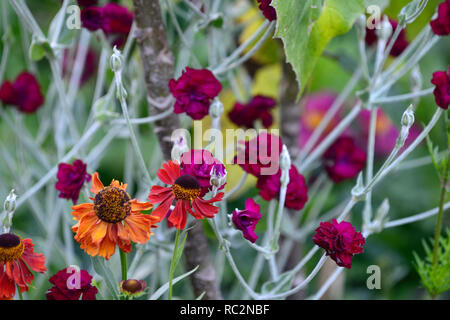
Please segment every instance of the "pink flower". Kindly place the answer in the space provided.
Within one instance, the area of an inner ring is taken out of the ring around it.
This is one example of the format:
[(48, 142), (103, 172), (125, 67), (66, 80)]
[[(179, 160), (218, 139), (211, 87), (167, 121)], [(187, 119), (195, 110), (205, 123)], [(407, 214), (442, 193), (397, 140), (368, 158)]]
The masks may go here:
[(271, 175), (276, 174), (279, 170), (279, 159), (282, 148), (282, 142), (280, 137), (268, 133), (264, 131), (254, 138), (249, 141), (241, 142), (244, 146), (244, 148), (238, 150), (238, 152), (234, 159), (234, 163), (240, 165), (244, 171), (257, 177), (264, 175)]
[(68, 267), (59, 271), (49, 279), (49, 282), (55, 286), (50, 288), (46, 295), (47, 300), (81, 300), (96, 300), (96, 294), (98, 293), (98, 289), (91, 285), (92, 277), (86, 270), (80, 270), (78, 275), (75, 274), (76, 270), (69, 272)]
[[(88, 82), (91, 77), (95, 74), (97, 67), (97, 56), (94, 50), (93, 51), (90, 47), (87, 51), (80, 80), (80, 84), (81, 86)], [(73, 68), (74, 64), (75, 56), (71, 57), (69, 49), (65, 49), (63, 59), (63, 69), (62, 67), (63, 76), (69, 76), (70, 72)], [(76, 55), (78, 51), (78, 47), (74, 51), (74, 55)]]
[[(406, 33), (404, 29), (400, 32), (400, 33), (391, 50), (390, 55), (394, 57), (396, 57), (400, 55), (406, 48), (409, 44), (409, 43), (406, 38)], [(376, 28), (372, 29), (366, 28), (366, 34), (365, 41), (368, 46), (370, 46), (374, 45), (377, 41)], [(398, 22), (394, 20), (389, 18), (389, 21), (392, 27), (393, 33), (395, 30), (398, 26)], [(389, 45), (389, 40), (387, 45)]]
[[(292, 165), (289, 171), (289, 176), (290, 180), (287, 187), (285, 207), (296, 210), (301, 210), (304, 206), (308, 199), (307, 191), (308, 191), (304, 177), (299, 173), (294, 165)], [(281, 170), (274, 175), (268, 176), (259, 176), (257, 183), (257, 187), (260, 191), (259, 194), (264, 200), (268, 201), (279, 198), (281, 186), (280, 177), (281, 179)]]
[(0, 88), (0, 99), (3, 103), (17, 106), (20, 111), (27, 113), (33, 113), (43, 104), (44, 98), (41, 92), (39, 84), (34, 75), (27, 72), (23, 72), (17, 76), (13, 84), (9, 81), (5, 81)]
[(171, 79), (169, 83), (170, 90), (176, 101), (174, 108), (174, 112), (178, 114), (185, 112), (194, 120), (201, 120), (209, 113), (209, 109), (211, 102), (219, 93), (222, 89), (222, 85), (220, 83), (215, 77), (212, 72), (206, 69), (202, 69), (200, 70), (187, 67), (178, 80)]
[(430, 22), (430, 25), (433, 31), (436, 35), (442, 36), (449, 35), (450, 33), (450, 0), (446, 0), (439, 5), (438, 10), (438, 17)]
[(269, 110), (274, 108), (276, 104), (275, 100), (269, 97), (261, 96), (263, 95), (256, 95), (248, 104), (244, 104), (237, 102), (234, 106), (234, 108), (230, 111), (228, 115), (231, 121), (237, 125), (248, 128), (254, 128), (254, 124), (255, 120), (260, 119), (264, 127), (267, 128), (271, 126), (273, 122), (273, 118)]
[[(303, 105), (300, 121), (300, 130), (299, 145), (302, 149), (306, 144), (313, 132), (320, 123), (328, 110), (329, 110), (336, 98), (335, 93), (323, 92), (318, 93), (306, 96), (302, 101)], [(326, 128), (322, 136), (326, 136), (339, 122), (341, 118), (341, 114), (339, 111), (332, 119)]]
[(72, 165), (65, 163), (60, 163), (58, 167), (57, 180), (58, 180), (55, 186), (58, 191), (60, 191), (59, 198), (72, 199), (73, 203), (76, 204), (79, 196), (80, 191), (84, 183), (90, 181), (91, 175), (86, 172), (87, 165), (78, 159), (73, 162)]
[(350, 269), (352, 265), (352, 259), (354, 254), (358, 254), (363, 252), (363, 247), (365, 243), (365, 239), (360, 232), (356, 232), (355, 229), (351, 223), (344, 221), (339, 223), (334, 219), (330, 222), (321, 222), (319, 226), (315, 231), (313, 238), (314, 243), (326, 251), (326, 255), (331, 257), (336, 262), (338, 266), (344, 267)]
[[(212, 190), (211, 179), (211, 173), (215, 170), (216, 174), (221, 174), (219, 175), (225, 176), (225, 167), (218, 159), (214, 158), (213, 154), (209, 151), (205, 150), (189, 150), (191, 151), (184, 152), (181, 157), (180, 160), (181, 175), (186, 175), (186, 174), (194, 176), (198, 181), (202, 190), (201, 195), (199, 196), (204, 196), (208, 192)], [(226, 184), (224, 184), (217, 189), (220, 190), (224, 188)]]
[[(377, 112), (377, 118), (375, 138), (375, 154), (379, 156), (385, 156), (391, 153), (391, 152), (395, 146), (400, 131), (394, 124), (387, 114), (379, 108)], [(366, 147), (368, 139), (370, 123), (370, 110), (362, 110), (358, 118), (359, 125), (362, 130), (361, 141), (360, 145)], [(414, 125), (410, 129), (409, 135), (405, 142), (405, 144), (401, 151), (412, 143), (419, 134), (421, 130), (418, 126)]]
[(267, 21), (273, 21), (277, 19), (277, 16), (275, 8), (271, 6), (272, 0), (257, 0), (259, 4), (259, 8), (262, 12), (264, 16), (269, 20)]
[(348, 136), (343, 136), (338, 138), (323, 155), (324, 165), (330, 179), (336, 183), (340, 182), (346, 179), (351, 179), (357, 176), (364, 166), (366, 161), (366, 153), (361, 149), (357, 147), (353, 139)]
[(450, 66), (447, 73), (444, 71), (438, 71), (434, 72), (432, 78), (431, 83), (435, 85), (436, 87), (433, 92), (435, 97), (436, 104), (443, 109), (447, 110), (450, 103)]
[(262, 214), (260, 212), (260, 207), (251, 197), (245, 201), (245, 210), (237, 210), (237, 209), (233, 212), (232, 219), (233, 223), (235, 227), (243, 232), (243, 237), (253, 243), (259, 238), (254, 232), (257, 222), (262, 218)]

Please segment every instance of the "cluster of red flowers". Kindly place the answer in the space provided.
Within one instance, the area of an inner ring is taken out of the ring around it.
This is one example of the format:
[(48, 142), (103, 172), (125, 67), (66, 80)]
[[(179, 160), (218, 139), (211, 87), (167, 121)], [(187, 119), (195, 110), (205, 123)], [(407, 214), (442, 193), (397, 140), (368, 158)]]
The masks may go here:
[(96, 300), (96, 294), (98, 293), (98, 289), (91, 284), (92, 280), (92, 276), (85, 270), (77, 270), (74, 268), (66, 268), (59, 271), (49, 279), (49, 282), (54, 285), (48, 291), (46, 295), (47, 300)]
[(40, 86), (37, 80), (33, 74), (26, 72), (22, 72), (17, 77), (14, 82), (6, 81), (0, 86), (0, 100), (5, 104), (15, 105), (21, 112), (28, 113), (33, 113), (43, 104), (44, 98), (41, 92)]
[(238, 102), (234, 105), (234, 108), (227, 114), (232, 122), (239, 126), (247, 128), (255, 128), (255, 121), (260, 120), (264, 128), (269, 128), (273, 123), (273, 118), (270, 110), (276, 107), (276, 101), (272, 98), (261, 95), (257, 95), (250, 100), (247, 104), (243, 104)]

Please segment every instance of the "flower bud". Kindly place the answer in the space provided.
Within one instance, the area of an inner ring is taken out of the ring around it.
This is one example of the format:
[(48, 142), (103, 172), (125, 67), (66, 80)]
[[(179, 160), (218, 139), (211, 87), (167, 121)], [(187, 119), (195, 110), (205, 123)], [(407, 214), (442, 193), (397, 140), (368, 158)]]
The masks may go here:
[(111, 69), (115, 72), (117, 72), (121, 71), (122, 65), (122, 56), (120, 51), (114, 45), (113, 52), (113, 53), (110, 58), (110, 65)]
[(363, 196), (364, 196), (363, 192), (365, 188), (364, 185), (363, 181), (362, 172), (360, 172), (357, 178), (357, 180), (355, 186), (352, 188), (351, 193), (354, 198), (358, 200), (362, 200)]
[(173, 161), (180, 161), (181, 155), (186, 152), (189, 151), (189, 147), (187, 141), (185, 133), (183, 131), (178, 134), (174, 135), (171, 139), (173, 143), (172, 149), (171, 152), (171, 156)]
[(389, 21), (387, 17), (384, 17), (382, 21), (380, 23), (380, 29), (377, 29), (376, 32), (377, 35), (380, 40), (382, 40), (387, 41), (392, 34), (393, 28), (392, 30), (392, 26)]
[(367, 19), (365, 15), (366, 14), (361, 14), (356, 21), (355, 25), (356, 27), (358, 38), (360, 41), (364, 41), (366, 35), (366, 31)]
[(16, 207), (16, 200), (17, 196), (14, 189), (12, 189), (10, 193), (7, 197), (4, 203), (4, 209), (6, 213), (5, 217), (3, 220), (3, 233), (8, 233), (12, 225), (12, 220)]
[(411, 104), (405, 111), (402, 116), (401, 122), (402, 126), (405, 126), (409, 128), (412, 126), (415, 120), (414, 113), (414, 106)]
[(216, 97), (210, 106), (210, 108), (209, 113), (212, 118), (220, 118), (222, 115), (224, 111), (224, 107), (222, 102), (217, 98)]
[(405, 27), (407, 23), (408, 24), (412, 23), (421, 13), (425, 7), (427, 2), (428, 1), (418, 0), (411, 0), (407, 5), (402, 8), (398, 16), (399, 26), (401, 27)]
[(210, 179), (210, 184), (215, 188), (219, 188), (226, 183), (227, 172), (223, 165), (219, 164), (215, 164), (212, 168), (210, 174), (211, 178)]
[(289, 173), (291, 166), (291, 160), (289, 152), (286, 146), (287, 145), (283, 145), (282, 151), (280, 155), (280, 167), (282, 172), (281, 179), (281, 183), (284, 185), (288, 185), (290, 180)]
[(122, 280), (120, 283), (120, 290), (121, 294), (129, 298), (137, 298), (145, 294), (146, 285), (146, 281), (131, 279), (127, 279), (129, 280)]

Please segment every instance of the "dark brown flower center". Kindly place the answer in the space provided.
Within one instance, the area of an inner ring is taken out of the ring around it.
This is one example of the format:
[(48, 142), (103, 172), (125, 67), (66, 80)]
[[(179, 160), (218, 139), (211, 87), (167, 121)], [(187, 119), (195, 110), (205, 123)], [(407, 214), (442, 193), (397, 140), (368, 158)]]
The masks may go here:
[(20, 238), (16, 235), (11, 233), (7, 233), (0, 235), (0, 262), (6, 262), (15, 260), (19, 258), (23, 254), (24, 250), (24, 245)]
[(181, 176), (177, 178), (175, 182), (172, 186), (172, 190), (174, 195), (176, 199), (188, 200), (192, 200), (200, 196), (201, 192), (201, 188), (200, 184), (196, 178), (191, 175), (187, 174)]
[(142, 284), (141, 281), (140, 281), (133, 279), (128, 279), (130, 280), (123, 281), (122, 286), (123, 291), (130, 293), (135, 293), (143, 290), (144, 289)]
[(94, 210), (98, 218), (106, 222), (113, 223), (117, 223), (123, 220), (130, 214), (131, 210), (130, 197), (127, 192), (120, 188), (114, 187), (106, 187), (96, 194), (94, 201)]

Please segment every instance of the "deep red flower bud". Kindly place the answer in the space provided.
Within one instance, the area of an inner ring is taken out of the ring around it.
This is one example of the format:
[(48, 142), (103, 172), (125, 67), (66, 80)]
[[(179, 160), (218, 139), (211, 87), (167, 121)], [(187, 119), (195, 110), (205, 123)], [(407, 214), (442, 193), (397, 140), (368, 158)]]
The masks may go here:
[(257, 119), (261, 120), (264, 127), (267, 128), (271, 126), (273, 122), (273, 117), (269, 110), (274, 108), (277, 102), (272, 98), (260, 95), (256, 95), (258, 96), (253, 97), (249, 103), (244, 104), (237, 102), (232, 110), (228, 114), (231, 121), (237, 125), (248, 128), (254, 128), (254, 124)]
[(449, 66), (447, 73), (444, 71), (438, 71), (434, 72), (432, 78), (431, 83), (435, 85), (436, 87), (433, 92), (435, 97), (436, 104), (443, 109), (447, 110), (450, 103), (450, 68)]
[(436, 35), (442, 36), (449, 35), (450, 33), (450, 0), (446, 0), (439, 5), (438, 10), (438, 17), (430, 22), (430, 25), (433, 31)]
[(59, 192), (60, 190), (59, 198), (72, 199), (73, 203), (76, 204), (79, 196), (80, 191), (84, 183), (90, 181), (91, 175), (86, 172), (87, 165), (80, 160), (76, 159), (71, 166), (71, 164), (64, 163), (60, 163), (58, 167), (57, 180), (55, 187)]
[(325, 152), (323, 156), (325, 168), (331, 180), (337, 183), (347, 179), (351, 179), (357, 176), (358, 174), (363, 168), (366, 162), (366, 153), (355, 144), (353, 138), (346, 136), (342, 136), (336, 140), (334, 144)]
[(272, 0), (257, 0), (259, 4), (259, 8), (262, 12), (265, 17), (266, 17), (268, 21), (273, 21), (277, 19), (277, 16), (275, 8), (271, 6)]
[(0, 99), (3, 103), (17, 106), (20, 111), (27, 113), (33, 113), (43, 104), (44, 98), (41, 92), (39, 83), (31, 73), (23, 72), (18, 75), (14, 82), (5, 81), (0, 88)]
[(178, 114), (185, 112), (194, 120), (201, 120), (209, 113), (209, 109), (211, 102), (219, 93), (222, 89), (222, 85), (220, 83), (215, 77), (212, 72), (206, 69), (202, 69), (200, 70), (187, 67), (185, 71), (183, 71), (181, 77), (176, 80), (172, 78), (169, 82), (169, 87), (172, 94), (176, 100), (174, 107), (174, 112)]
[(363, 247), (365, 243), (365, 239), (360, 232), (356, 232), (355, 229), (351, 223), (344, 221), (338, 223), (336, 219), (333, 219), (332, 222), (321, 222), (319, 226), (315, 231), (313, 238), (314, 243), (326, 251), (326, 255), (331, 257), (339, 266), (351, 269), (353, 255), (358, 254), (363, 252)]
[(258, 221), (262, 218), (262, 214), (260, 212), (260, 207), (251, 197), (245, 201), (245, 210), (237, 210), (237, 209), (233, 212), (232, 219), (233, 223), (235, 227), (243, 232), (243, 237), (248, 240), (254, 243), (258, 238), (254, 231)]
[(98, 293), (98, 289), (91, 285), (92, 277), (86, 270), (80, 270), (78, 274), (76, 274), (76, 270), (69, 270), (66, 268), (59, 271), (49, 279), (49, 282), (55, 286), (51, 287), (46, 295), (47, 300), (81, 300), (92, 300), (96, 300), (96, 294)]

